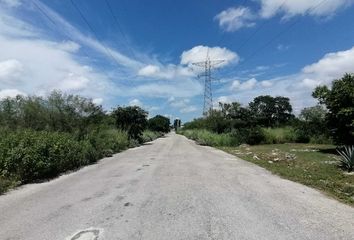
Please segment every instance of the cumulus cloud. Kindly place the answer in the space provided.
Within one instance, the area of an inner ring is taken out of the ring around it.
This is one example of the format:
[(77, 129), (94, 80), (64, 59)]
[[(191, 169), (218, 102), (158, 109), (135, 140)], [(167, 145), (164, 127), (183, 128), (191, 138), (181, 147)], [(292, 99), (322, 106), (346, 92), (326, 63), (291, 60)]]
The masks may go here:
[(200, 46), (196, 46), (189, 50), (184, 51), (181, 56), (181, 64), (186, 65), (190, 65), (195, 62), (198, 62), (205, 61), (207, 56), (209, 55), (210, 59), (217, 60), (223, 60), (225, 61), (220, 64), (217, 66), (221, 67), (225, 66), (231, 63), (238, 63), (240, 59), (237, 53), (233, 52), (230, 50), (226, 48), (216, 47), (210, 47), (199, 45)]
[(60, 90), (67, 91), (79, 91), (84, 89), (88, 87), (90, 82), (89, 79), (84, 76), (80, 75), (77, 75), (73, 73), (69, 73), (65, 78), (56, 85), (56, 88)]
[(233, 81), (232, 85), (231, 86), (231, 90), (234, 91), (250, 90), (256, 87), (257, 81), (255, 78), (253, 78), (246, 81), (242, 82), (241, 82), (238, 80)]
[(254, 19), (255, 21), (256, 16), (252, 13), (250, 9), (246, 7), (241, 7), (235, 8), (234, 6), (223, 11), (216, 15), (214, 19), (218, 21), (219, 22), (219, 26), (225, 30), (226, 31), (231, 32), (247, 27), (253, 27), (255, 24)]
[(94, 98), (92, 101), (93, 103), (97, 105), (101, 105), (103, 103), (104, 99), (102, 98)]
[(190, 113), (195, 112), (199, 109), (196, 106), (192, 105), (190, 99), (184, 98), (181, 99), (181, 98), (170, 97), (168, 100), (168, 102), (171, 107), (179, 109), (180, 113)]
[(340, 77), (343, 73), (348, 72), (353, 72), (354, 52), (354, 47), (348, 50), (331, 53), (326, 54), (324, 57), (317, 62), (303, 68), (302, 72), (307, 75), (312, 76), (312, 78), (315, 78), (324, 83), (328, 83), (334, 79)]
[(17, 84), (19, 79), (21, 78), (21, 74), (23, 73), (24, 67), (23, 69), (23, 64), (19, 61), (15, 59), (7, 59), (9, 60), (0, 61), (0, 83)]
[(16, 95), (21, 95), (26, 96), (26, 93), (23, 92), (19, 90), (15, 89), (3, 89), (5, 90), (0, 90), (0, 100), (8, 97), (12, 98), (18, 96)]
[(137, 106), (142, 107), (143, 105), (143, 103), (138, 99), (132, 99), (134, 100), (129, 101), (128, 105), (131, 106)]
[(157, 74), (161, 71), (159, 66), (152, 65), (148, 65), (142, 68), (138, 71), (138, 75), (143, 76), (153, 76)]
[(193, 71), (189, 68), (172, 64), (168, 64), (170, 65), (162, 66), (162, 67), (154, 65), (147, 65), (139, 70), (138, 73), (139, 76), (156, 78), (157, 79), (173, 79), (181, 77), (190, 77), (194, 76), (194, 75)]

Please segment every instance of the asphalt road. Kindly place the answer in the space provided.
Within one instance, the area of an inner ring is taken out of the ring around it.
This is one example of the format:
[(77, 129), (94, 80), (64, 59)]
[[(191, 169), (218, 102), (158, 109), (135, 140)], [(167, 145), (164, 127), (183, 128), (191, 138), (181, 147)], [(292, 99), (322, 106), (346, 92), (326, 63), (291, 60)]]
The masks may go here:
[(27, 240), (102, 239), (112, 240), (121, 239), (163, 240), (226, 239), (282, 240), (297, 239), (354, 239), (354, 209), (329, 198), (317, 191), (299, 184), (282, 179), (259, 167), (212, 148), (199, 146), (181, 136), (171, 134), (148, 145), (126, 151), (75, 172), (45, 183), (28, 185), (0, 197), (0, 240), (21, 239)]

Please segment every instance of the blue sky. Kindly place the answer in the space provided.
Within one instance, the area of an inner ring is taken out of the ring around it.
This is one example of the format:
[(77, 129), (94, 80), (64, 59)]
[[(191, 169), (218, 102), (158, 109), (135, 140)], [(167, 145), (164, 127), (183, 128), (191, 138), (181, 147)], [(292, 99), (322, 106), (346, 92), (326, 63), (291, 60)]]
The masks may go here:
[(139, 105), (149, 111), (151, 116), (161, 114), (173, 118), (178, 117), (185, 121), (201, 116), (203, 103), (203, 82), (196, 77), (200, 70), (192, 66), (191, 62), (204, 61), (208, 51), (211, 58), (226, 60), (213, 73), (218, 80), (213, 84), (214, 103), (238, 101), (245, 105), (258, 95), (269, 94), (275, 96), (280, 95), (289, 97), (296, 113), (305, 107), (315, 105), (316, 101), (311, 96), (311, 91), (318, 85), (329, 85), (333, 79), (341, 77), (345, 72), (354, 72), (354, 0), (227, 0), (191, 1), (153, 0), (149, 1), (123, 0), (0, 0), (0, 98), (19, 94), (30, 95), (35, 94), (44, 96), (54, 89), (89, 97), (109, 110), (118, 105)]

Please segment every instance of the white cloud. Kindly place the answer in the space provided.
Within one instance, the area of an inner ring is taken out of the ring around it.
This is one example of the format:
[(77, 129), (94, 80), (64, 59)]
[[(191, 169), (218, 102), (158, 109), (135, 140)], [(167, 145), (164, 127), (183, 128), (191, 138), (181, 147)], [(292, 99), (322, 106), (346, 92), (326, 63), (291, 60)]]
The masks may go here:
[(278, 13), (283, 13), (286, 18), (292, 17), (296, 15), (326, 16), (334, 14), (339, 10), (349, 6), (353, 4), (354, 2), (353, 0), (333, 0), (329, 1), (319, 0), (298, 0), (294, 1), (274, 0), (259, 0), (261, 4), (261, 9), (259, 15), (263, 18), (268, 18), (272, 17)]
[(142, 68), (138, 71), (138, 75), (143, 76), (153, 76), (157, 74), (158, 73), (160, 73), (160, 67), (153, 65), (148, 65)]
[(327, 83), (331, 81), (336, 78), (341, 77), (344, 73), (349, 72), (353, 72), (354, 70), (353, 66), (354, 58), (354, 47), (348, 50), (331, 53), (326, 54), (324, 57), (317, 62), (303, 68), (302, 72), (307, 75), (312, 76), (312, 78), (316, 78), (319, 82)]
[(93, 103), (97, 105), (101, 105), (103, 103), (104, 99), (102, 98), (96, 98), (92, 100)]
[(187, 98), (192, 97), (198, 95), (202, 93), (203, 89), (202, 85), (195, 79), (189, 78), (178, 78), (171, 81), (163, 81), (144, 84), (139, 85), (134, 87), (130, 87), (126, 89), (122, 89), (122, 94), (127, 94), (137, 96), (141, 96), (157, 98), (168, 98), (172, 96), (175, 97)]
[[(219, 21), (219, 26), (229, 32), (236, 31), (240, 29), (254, 26), (257, 20), (272, 18), (278, 14), (281, 14), (283, 19), (287, 19), (299, 15), (306, 15), (329, 18), (341, 10), (354, 4), (354, 0), (283, 0), (258, 0), (260, 7), (259, 12), (253, 13), (251, 9), (247, 7), (232, 7), (224, 10), (213, 18)], [(286, 46), (279, 45), (278, 47), (286, 50)]]
[(131, 106), (137, 106), (142, 107), (143, 105), (143, 103), (138, 99), (132, 99), (134, 100), (129, 101), (128, 105)]
[(1, 61), (0, 62), (0, 83), (7, 83), (9, 84), (18, 83), (17, 79), (18, 80), (23, 72), (23, 64), (19, 61), (15, 59), (7, 59), (9, 60)]
[(74, 53), (79, 51), (79, 50), (81, 46), (78, 44), (74, 42), (70, 41), (64, 41), (64, 42), (56, 44), (56, 47), (60, 48), (61, 50)]
[(102, 74), (96, 69), (81, 63), (81, 57), (75, 54), (80, 50), (80, 45), (71, 41), (57, 41), (47, 40), (42, 31), (21, 20), (12, 16), (12, 11), (6, 11), (0, 8), (0, 47), (1, 51), (0, 60), (0, 89), (17, 89), (22, 92), (30, 94), (44, 95), (55, 89), (61, 90), (76, 94), (80, 94), (87, 97), (100, 98), (104, 96), (108, 99), (114, 96), (119, 92), (119, 88), (107, 76)]
[(181, 55), (181, 60), (180, 65), (169, 64), (164, 66), (162, 65), (154, 65), (150, 64), (146, 65), (138, 70), (138, 76), (147, 77), (158, 79), (174, 79), (179, 78), (183, 79), (193, 77), (195, 76), (195, 72), (198, 72), (202, 69), (196, 69), (193, 73), (192, 63), (197, 62), (205, 61), (208, 54), (212, 60), (221, 60), (225, 61), (217, 65), (216, 67), (222, 67), (227, 65), (233, 62), (238, 64), (239, 58), (237, 54), (225, 48), (217, 47), (195, 46), (197, 47), (184, 51)]
[(160, 67), (155, 65), (147, 65), (139, 70), (138, 73), (139, 76), (156, 78), (157, 79), (173, 79), (181, 77), (189, 77), (194, 76), (194, 75), (193, 71), (189, 68), (172, 64), (171, 64), (164, 66)]
[(98, 52), (107, 57), (110, 62), (116, 65), (122, 66), (134, 71), (140, 68), (144, 64), (140, 62), (124, 55), (120, 52), (110, 47), (106, 44), (104, 45), (100, 42), (92, 38), (85, 35), (72, 25), (64, 19), (64, 18), (47, 6), (40, 1), (34, 0), (39, 7), (56, 23), (57, 31), (64, 32), (68, 35), (73, 39), (82, 43)]
[(192, 105), (190, 99), (184, 98), (181, 99), (181, 98), (178, 99), (174, 97), (170, 97), (168, 100), (168, 102), (171, 107), (179, 109), (180, 113), (188, 113), (195, 112), (199, 109), (196, 106)]
[(225, 30), (229, 32), (231, 32), (247, 27), (253, 27), (255, 24), (254, 19), (255, 21), (256, 16), (252, 13), (250, 9), (246, 7), (241, 7), (235, 8), (234, 6), (223, 11), (216, 15), (214, 19), (218, 20), (219, 22), (219, 26)]
[(17, 95), (21, 95), (25, 96), (27, 95), (23, 92), (16, 89), (3, 89), (5, 90), (0, 90), (0, 100), (8, 97), (13, 98), (17, 96)]
[[(346, 72), (351, 73), (354, 71), (352, 66), (354, 61), (354, 46), (352, 49), (327, 54), (317, 62), (304, 67), (299, 73), (258, 82), (248, 80), (247, 82), (234, 81), (233, 86), (238, 92), (235, 94), (220, 96), (218, 100), (224, 102), (238, 101), (244, 104), (248, 104), (254, 97), (261, 95), (284, 96), (289, 97), (293, 106), (295, 113), (299, 113), (303, 108), (315, 105), (317, 100), (312, 97), (312, 92), (317, 85), (330, 85), (333, 80), (341, 78)], [(240, 91), (241, 87), (244, 90)], [(241, 85), (247, 83), (246, 85)]]
[(270, 87), (274, 84), (270, 81), (264, 80), (265, 81), (261, 81), (260, 83), (262, 87), (267, 87), (265, 88)]
[(246, 81), (242, 82), (241, 82), (238, 80), (233, 81), (232, 85), (231, 86), (231, 90), (234, 91), (239, 91), (250, 90), (256, 87), (257, 81), (255, 78), (253, 78)]
[(0, 0), (0, 4), (4, 4), (4, 5), (12, 8), (14, 7), (18, 7), (22, 4), (22, 0)]
[(190, 65), (195, 62), (198, 62), (205, 61), (208, 55), (209, 55), (210, 59), (215, 60), (223, 60), (225, 61), (217, 66), (221, 67), (225, 66), (231, 63), (238, 63), (240, 59), (237, 53), (233, 52), (230, 50), (226, 48), (216, 47), (209, 47), (200, 45), (195, 47), (191, 49), (183, 52), (181, 56), (181, 64), (186, 65)]
[(180, 113), (190, 113), (198, 111), (198, 108), (195, 106), (187, 106), (187, 107), (180, 109)]
[(57, 89), (65, 91), (79, 91), (89, 87), (89, 79), (84, 76), (80, 75), (77, 75), (73, 73), (69, 73), (66, 77), (55, 86)]

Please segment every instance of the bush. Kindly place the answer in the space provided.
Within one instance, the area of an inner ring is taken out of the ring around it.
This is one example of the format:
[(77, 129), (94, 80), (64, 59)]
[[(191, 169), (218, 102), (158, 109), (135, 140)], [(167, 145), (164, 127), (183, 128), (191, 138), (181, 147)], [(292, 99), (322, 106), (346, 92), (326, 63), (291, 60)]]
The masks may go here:
[(252, 145), (261, 144), (259, 143), (264, 142), (265, 138), (265, 136), (261, 128), (257, 127), (254, 127), (250, 128), (244, 128), (236, 129), (232, 130), (231, 134), (234, 139), (238, 139), (236, 141), (240, 144), (246, 143)]
[(163, 135), (162, 133), (148, 130), (145, 130), (142, 135), (142, 138), (143, 142), (149, 142), (154, 140), (162, 136)]
[(41, 179), (51, 178), (69, 170), (72, 170), (94, 162), (104, 156), (110, 156), (114, 153), (127, 148), (129, 144), (127, 133), (117, 130), (99, 130), (91, 132), (84, 140), (78, 141), (71, 135), (66, 133), (26, 130), (19, 130), (5, 135), (0, 140), (0, 176), (13, 177), (24, 183), (31, 182)]
[(17, 131), (9, 134), (0, 140), (0, 163), (1, 175), (8, 176), (13, 176), (24, 182), (29, 182), (41, 179), (57, 176), (59, 173), (79, 167), (87, 163), (80, 144), (69, 135), (64, 133), (50, 132), (38, 132), (31, 130), (26, 130), (24, 131)]
[(201, 145), (212, 146), (238, 146), (240, 143), (237, 138), (228, 133), (229, 134), (218, 134), (205, 130), (185, 130), (178, 133), (180, 133), (186, 136), (186, 137), (196, 141), (197, 143)]
[(151, 131), (168, 133), (170, 130), (170, 119), (166, 117), (160, 115), (156, 115), (155, 117), (149, 119), (148, 122), (148, 127)]
[(12, 187), (16, 185), (16, 181), (6, 178), (2, 176), (0, 176), (0, 195), (5, 192)]
[[(128, 134), (123, 131), (115, 129), (99, 129), (92, 131), (87, 135), (85, 140), (94, 148), (95, 153), (91, 153), (97, 157), (90, 157), (96, 160), (102, 157), (110, 156), (114, 153), (116, 153), (126, 149), (129, 145)], [(85, 147), (89, 154), (92, 149), (86, 145)]]
[(262, 130), (264, 134), (265, 139), (264, 139), (263, 143), (268, 144), (281, 144), (286, 143), (295, 142), (297, 137), (296, 138), (296, 133), (294, 129), (290, 127), (285, 127), (281, 128), (263, 128)]

